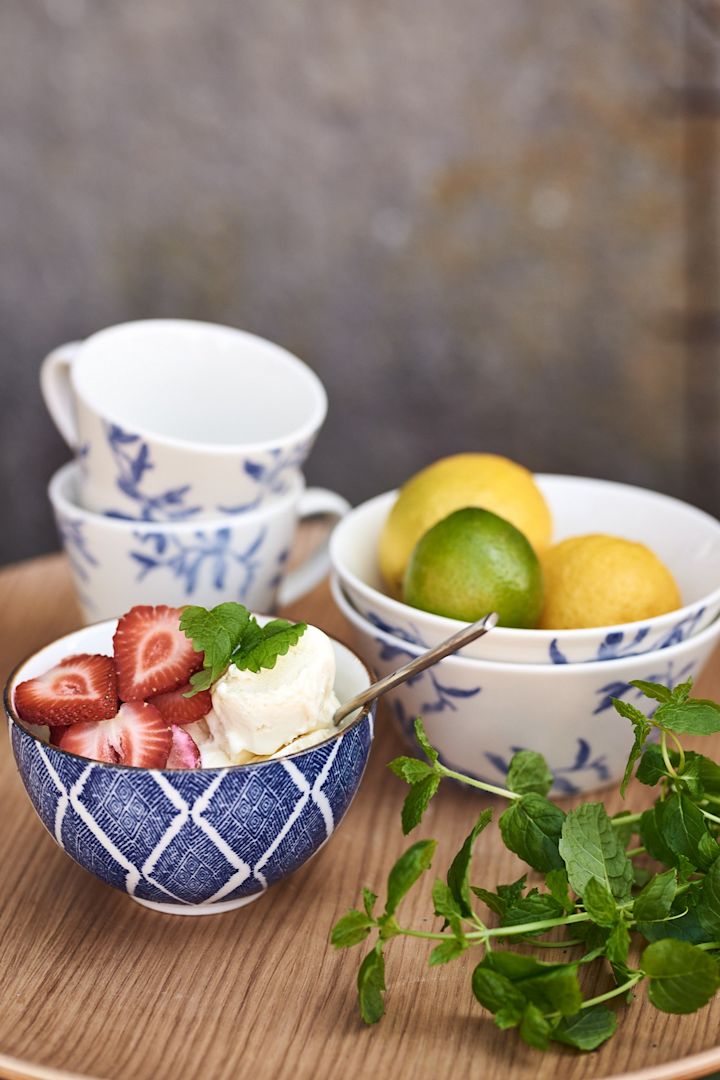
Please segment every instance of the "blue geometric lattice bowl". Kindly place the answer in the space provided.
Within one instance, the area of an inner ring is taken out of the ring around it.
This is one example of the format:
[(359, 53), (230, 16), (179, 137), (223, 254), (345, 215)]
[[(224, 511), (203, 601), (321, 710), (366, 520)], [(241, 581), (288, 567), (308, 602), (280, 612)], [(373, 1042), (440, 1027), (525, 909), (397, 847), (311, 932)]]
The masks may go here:
[[(115, 620), (92, 625), (56, 641), (25, 660), (12, 674), (4, 692), (12, 745), (19, 773), (38, 815), (58, 844), (83, 868), (147, 906), (175, 914), (211, 914), (238, 907), (260, 896), (266, 888), (301, 867), (332, 836), (356, 793), (366, 765), (373, 736), (374, 710), (365, 708), (341, 732), (317, 746), (276, 761), (223, 768), (192, 770), (149, 770), (89, 761), (45, 743), (22, 725), (14, 709), (14, 688), (22, 681), (48, 670), (64, 656), (80, 653), (111, 652)], [(368, 686), (372, 679), (366, 667), (352, 651), (333, 640), (337, 666), (336, 691), (342, 702)]]

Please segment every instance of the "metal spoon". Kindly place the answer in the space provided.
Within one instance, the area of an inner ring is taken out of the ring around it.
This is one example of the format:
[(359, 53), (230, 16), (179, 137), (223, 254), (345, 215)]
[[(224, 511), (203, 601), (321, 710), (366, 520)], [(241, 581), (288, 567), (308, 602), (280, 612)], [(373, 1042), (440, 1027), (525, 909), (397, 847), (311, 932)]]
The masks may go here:
[(337, 727), (343, 719), (356, 710), (419, 673), (483, 635), (496, 626), (498, 619), (497, 613), (491, 612), (480, 620), (470, 624), (436, 646), (415, 658), (400, 668), (374, 683), (339, 707), (334, 713), (333, 722)]

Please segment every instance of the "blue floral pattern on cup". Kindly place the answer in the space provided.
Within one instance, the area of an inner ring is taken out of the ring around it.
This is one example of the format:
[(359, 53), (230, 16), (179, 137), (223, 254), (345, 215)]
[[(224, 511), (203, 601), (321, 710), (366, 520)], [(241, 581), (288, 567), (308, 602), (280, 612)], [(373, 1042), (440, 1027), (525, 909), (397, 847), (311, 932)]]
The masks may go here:
[[(613, 631), (607, 634), (598, 647), (594, 657), (589, 657), (588, 661), (596, 660), (601, 661), (633, 656), (664, 649), (681, 642), (694, 634), (705, 612), (706, 607), (702, 606), (678, 622), (660, 637), (651, 641), (646, 641), (651, 629), (647, 626), (641, 627), (632, 634), (621, 631)], [(568, 664), (567, 658), (558, 645), (558, 639), (554, 638), (549, 647), (549, 655), (553, 664)]]
[(157, 521), (182, 521), (198, 513), (202, 507), (186, 505), (192, 486), (188, 484), (152, 494), (146, 488), (147, 476), (154, 468), (148, 444), (140, 435), (128, 432), (116, 424), (105, 423), (104, 427), (108, 444), (117, 469), (116, 486), (123, 495), (134, 501), (137, 507), (137, 514), (131, 515), (118, 510), (106, 510), (107, 516), (130, 520)]
[(192, 596), (203, 573), (209, 574), (215, 590), (223, 590), (231, 567), (240, 565), (245, 573), (235, 586), (235, 599), (242, 601), (251, 589), (261, 566), (261, 552), (267, 531), (263, 527), (243, 551), (232, 550), (232, 531), (225, 527), (214, 530), (195, 530), (186, 542), (177, 536), (158, 531), (136, 531), (133, 535), (141, 547), (128, 553), (138, 565), (136, 580), (142, 581), (150, 574), (160, 570), (183, 582), (186, 596)]
[(246, 512), (257, 508), (268, 496), (284, 494), (288, 489), (289, 478), (303, 465), (314, 440), (306, 440), (288, 450), (277, 448), (270, 450), (265, 461), (249, 459), (242, 463), (245, 474), (257, 485), (257, 492), (251, 500), (239, 504), (218, 506), (218, 513), (232, 515)]
[[(612, 698), (632, 698), (643, 699), (643, 693), (629, 683), (622, 681), (615, 681), (599, 687), (596, 694), (600, 700), (592, 714), (596, 715), (613, 708)], [(693, 661), (676, 670), (674, 662), (670, 661), (658, 672), (644, 677), (644, 681), (659, 683), (669, 686), (674, 686), (688, 679), (695, 671), (697, 663)]]

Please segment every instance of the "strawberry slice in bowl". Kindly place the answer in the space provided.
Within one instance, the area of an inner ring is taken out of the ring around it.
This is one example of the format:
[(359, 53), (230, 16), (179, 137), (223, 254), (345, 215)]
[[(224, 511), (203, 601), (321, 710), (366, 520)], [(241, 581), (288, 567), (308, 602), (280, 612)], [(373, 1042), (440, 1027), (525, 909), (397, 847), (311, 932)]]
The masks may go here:
[(118, 692), (123, 701), (143, 700), (172, 691), (188, 683), (191, 675), (203, 667), (203, 653), (195, 651), (190, 640), (179, 628), (181, 609), (163, 605), (155, 606), (142, 605), (134, 607), (119, 619), (113, 640)]
[(193, 689), (189, 683), (179, 688), (150, 698), (149, 702), (155, 706), (168, 724), (184, 726), (195, 722), (206, 716), (212, 708), (212, 698), (209, 690), (200, 691), (189, 698), (184, 695)]
[(57, 744), (60, 749), (95, 761), (161, 770), (166, 765), (173, 740), (172, 732), (156, 708), (142, 701), (131, 701), (122, 704), (116, 716), (99, 722), (77, 723), (67, 728), (60, 736)]
[(171, 728), (172, 743), (165, 767), (169, 769), (196, 769), (201, 767), (201, 757), (199, 749), (191, 735), (182, 727), (175, 725)]
[(48, 671), (19, 684), (15, 692), (15, 705), (22, 720), (30, 724), (58, 727), (81, 722), (99, 721), (113, 717), (117, 713), (118, 701), (115, 669), (112, 657), (95, 654), (77, 654), (65, 658)]

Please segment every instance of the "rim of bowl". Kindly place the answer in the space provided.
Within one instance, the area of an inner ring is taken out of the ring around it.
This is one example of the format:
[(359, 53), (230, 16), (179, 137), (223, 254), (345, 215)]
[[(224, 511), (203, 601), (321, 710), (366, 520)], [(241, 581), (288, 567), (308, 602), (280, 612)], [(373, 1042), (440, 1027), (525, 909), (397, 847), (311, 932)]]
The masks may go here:
[[(314, 412), (310, 420), (293, 432), (291, 436), (245, 443), (228, 443), (222, 444), (194, 441), (158, 433), (145, 428), (134, 428), (133, 431), (142, 437), (160, 444), (183, 450), (197, 450), (218, 456), (242, 453), (254, 453), (268, 450), (285, 443), (308, 438), (319, 430), (327, 416), (328, 406), (327, 392), (320, 378), (307, 363), (284, 347), (260, 336), (236, 327), (199, 320), (169, 319), (132, 320), (99, 330), (82, 340), (79, 347), (125, 328), (144, 327), (162, 327), (169, 324), (189, 324), (194, 327), (208, 328), (241, 337), (255, 345), (260, 345), (282, 355), (284, 359), (299, 371), (313, 387), (316, 396)], [(126, 421), (112, 416), (112, 410), (100, 413), (73, 382), (77, 395), (101, 418), (124, 426)]]
[[(150, 768), (100, 761), (70, 752), (40, 739), (29, 730), (17, 714), (12, 699), (15, 682), (20, 671), (27, 663), (51, 645), (58, 644), (87, 629), (118, 621), (115, 619), (97, 621), (60, 637), (31, 652), (15, 665), (8, 676), (3, 691), (3, 700), (5, 711), (11, 722), (20, 728), (23, 733), (39, 744), (76, 760), (108, 768), (148, 773), (154, 772), (195, 774), (222, 771), (228, 772), (243, 769), (256, 769), (299, 757), (330, 743), (342, 736), (364, 721), (370, 715), (377, 702), (377, 698), (363, 706), (355, 718), (318, 743), (278, 758), (270, 758), (266, 760), (221, 766), (200, 767), (196, 769), (184, 769)], [(371, 668), (354, 649), (339, 639), (327, 634), (331, 641), (342, 646), (356, 659), (368, 676), (369, 685), (377, 679)]]
[[(451, 667), (471, 665), (481, 670), (504, 670), (511, 674), (544, 673), (558, 677), (564, 672), (589, 673), (604, 671), (611, 673), (617, 667), (651, 655), (672, 659), (691, 647), (704, 644), (709, 638), (720, 637), (720, 614), (704, 630), (664, 649), (656, 649), (604, 661), (583, 661), (560, 664), (504, 662), (451, 654), (439, 662)], [(345, 617), (362, 631), (372, 635), (393, 646), (400, 647), (412, 656), (418, 656), (428, 650), (379, 629), (365, 619), (353, 606), (343, 591), (341, 582), (337, 574), (331, 576), (331, 590), (334, 602)], [(495, 634), (499, 628), (494, 628), (490, 633)]]
[[(646, 626), (651, 630), (656, 628), (662, 620), (670, 616), (688, 617), (699, 606), (720, 602), (720, 583), (715, 589), (693, 602), (651, 618), (587, 628), (563, 629), (496, 627), (492, 632), (500, 637), (515, 640), (527, 634), (527, 641), (542, 641), (540, 635), (545, 635), (548, 641), (567, 634), (573, 642), (580, 642), (618, 631), (632, 631)], [(438, 621), (450, 634), (468, 624), (461, 621), (412, 607), (367, 583), (348, 568), (338, 557), (339, 535), (348, 530), (355, 514), (391, 496), (397, 497), (400, 489), (393, 489), (375, 496), (353, 508), (334, 528), (331, 535), (329, 551), (333, 567), (340, 579), (345, 579), (361, 592), (373, 599), (377, 597), (392, 610), (407, 616), (415, 612)], [(700, 517), (713, 524), (720, 530), (720, 521), (701, 509), (674, 497), (648, 489), (615, 481), (565, 474), (539, 474), (533, 474), (536, 480), (565, 481), (580, 481), (594, 485), (618, 488), (631, 492), (638, 492), (669, 504), (673, 504)]]
[(81, 471), (81, 464), (74, 459), (57, 469), (48, 483), (47, 494), (55, 512), (121, 532), (134, 532), (139, 529), (155, 532), (196, 532), (214, 528), (228, 528), (241, 527), (249, 521), (262, 521), (291, 505), (302, 495), (306, 488), (303, 473), (294, 472), (290, 478), (290, 490), (282, 494), (275, 495), (254, 509), (231, 515), (200, 516), (180, 521), (145, 521), (141, 519), (115, 517), (102, 512), (88, 510), (72, 499), (65, 489)]

